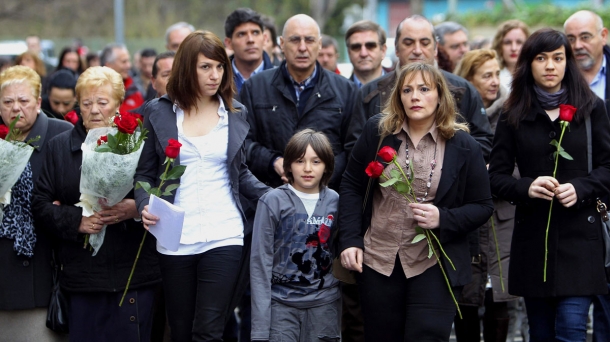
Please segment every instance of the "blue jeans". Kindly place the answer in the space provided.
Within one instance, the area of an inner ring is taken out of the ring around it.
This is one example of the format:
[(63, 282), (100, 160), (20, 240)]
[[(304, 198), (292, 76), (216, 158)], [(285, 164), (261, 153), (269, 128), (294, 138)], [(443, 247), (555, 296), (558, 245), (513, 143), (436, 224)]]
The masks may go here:
[(586, 341), (586, 326), (589, 308), (593, 300), (594, 296), (576, 296), (572, 297), (533, 298), (527, 297), (524, 298), (528, 315), (530, 338), (530, 342), (562, 341), (571, 342)]
[[(610, 341), (610, 293), (605, 295), (599, 295), (594, 298), (593, 325), (593, 342), (599, 342)], [(610, 291), (610, 284), (608, 284), (609, 289)]]

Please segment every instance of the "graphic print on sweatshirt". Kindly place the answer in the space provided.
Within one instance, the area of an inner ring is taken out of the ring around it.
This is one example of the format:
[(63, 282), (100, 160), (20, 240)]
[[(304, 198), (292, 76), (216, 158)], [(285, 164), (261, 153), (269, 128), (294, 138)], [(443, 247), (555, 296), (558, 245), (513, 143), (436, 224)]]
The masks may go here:
[(313, 216), (308, 219), (307, 214), (296, 214), (283, 219), (275, 233), (275, 248), (274, 259), (274, 270), (272, 276), (272, 284), (283, 284), (290, 283), (307, 288), (323, 289), (325, 282), (325, 277), (331, 271), (332, 261), (329, 240), (334, 219), (332, 214), (324, 216)]

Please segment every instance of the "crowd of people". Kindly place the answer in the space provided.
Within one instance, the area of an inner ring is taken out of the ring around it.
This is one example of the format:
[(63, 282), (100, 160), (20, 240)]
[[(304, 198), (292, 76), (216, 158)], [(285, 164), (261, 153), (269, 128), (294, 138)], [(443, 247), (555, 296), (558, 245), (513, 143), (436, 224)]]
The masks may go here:
[[(144, 49), (131, 56), (125, 45), (110, 43), (98, 55), (73, 47), (63, 48), (56, 68), (46, 68), (35, 49), (21, 55), (0, 72), (0, 127), (19, 142), (34, 141), (31, 157), (8, 195), (0, 194), (0, 341), (449, 341), (453, 326), (457, 342), (506, 341), (514, 334), (516, 320), (528, 327), (522, 338), (527, 341), (586, 341), (590, 307), (593, 303), (593, 341), (610, 341), (610, 282), (599, 205), (610, 192), (610, 80), (607, 76), (607, 30), (598, 14), (581, 10), (566, 19), (563, 32), (547, 28), (533, 32), (519, 19), (501, 23), (493, 39), (469, 38), (469, 30), (454, 21), (435, 25), (419, 14), (405, 18), (395, 30), (396, 65), (388, 70), (381, 65), (387, 51), (385, 30), (370, 20), (357, 21), (346, 30), (344, 41), (354, 71), (349, 78), (341, 76), (337, 64), (339, 52), (338, 40), (322, 34), (315, 19), (300, 13), (287, 19), (279, 36), (272, 18), (242, 7), (226, 16), (224, 38), (181, 21), (166, 29), (166, 52)], [(109, 127), (135, 112), (147, 136), (133, 176), (135, 188), (119, 201), (89, 214), (82, 207), (81, 175), (86, 138), (99, 128)], [(55, 281), (67, 299), (67, 334), (47, 328), (47, 310)], [(163, 183), (171, 189), (157, 196), (184, 210), (184, 222), (166, 222), (151, 209), (151, 188), (160, 190)], [(161, 225), (181, 232), (176, 250), (156, 241), (147, 231)], [(87, 245), (90, 237), (102, 234), (105, 243), (93, 252)], [(168, 163), (185, 167), (183, 174), (168, 176)], [(517, 312), (525, 305), (527, 320), (519, 319)]]

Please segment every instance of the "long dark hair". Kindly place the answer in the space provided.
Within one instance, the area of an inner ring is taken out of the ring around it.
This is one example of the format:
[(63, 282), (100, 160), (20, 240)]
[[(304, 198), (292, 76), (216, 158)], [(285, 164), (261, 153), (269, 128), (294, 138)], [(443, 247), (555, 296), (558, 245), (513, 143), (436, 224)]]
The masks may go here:
[(76, 53), (78, 57), (78, 69), (73, 72), (75, 72), (79, 75), (84, 72), (84, 67), (82, 59), (77, 49), (73, 47), (65, 47), (61, 52), (59, 56), (58, 63), (57, 68), (56, 66), (55, 72), (66, 68), (63, 64), (63, 60), (66, 54), (69, 53)]
[(532, 73), (531, 65), (535, 57), (542, 52), (549, 52), (557, 50), (563, 45), (565, 49), (566, 61), (565, 75), (562, 81), (562, 86), (568, 94), (568, 103), (578, 109), (574, 118), (577, 122), (581, 120), (585, 114), (591, 111), (597, 96), (590, 90), (589, 86), (577, 67), (571, 46), (564, 33), (548, 28), (543, 28), (533, 33), (526, 41), (523, 46), (517, 62), (516, 68), (511, 87), (511, 94), (503, 106), (508, 115), (508, 123), (513, 127), (517, 128), (521, 120), (527, 116), (534, 101), (537, 101), (534, 89), (535, 82)]
[(188, 35), (181, 44), (175, 56), (170, 77), (167, 86), (167, 93), (170, 99), (178, 103), (183, 110), (188, 110), (192, 108), (196, 108), (198, 99), (202, 94), (198, 81), (197, 74), (197, 61), (200, 53), (208, 58), (221, 63), (225, 66), (220, 86), (217, 92), (223, 100), (228, 111), (236, 111), (232, 104), (232, 99), (235, 92), (231, 62), (221, 41), (214, 33), (207, 31), (195, 31)]

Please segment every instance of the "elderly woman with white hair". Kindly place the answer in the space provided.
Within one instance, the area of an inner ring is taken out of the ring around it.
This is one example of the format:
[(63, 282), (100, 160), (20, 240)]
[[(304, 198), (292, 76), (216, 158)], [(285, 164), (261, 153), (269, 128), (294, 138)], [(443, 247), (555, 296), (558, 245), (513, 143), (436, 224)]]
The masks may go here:
[[(105, 208), (89, 217), (83, 216), (81, 208), (74, 206), (79, 200), (80, 169), (82, 161), (81, 145), (90, 129), (109, 126), (123, 99), (125, 92), (121, 75), (108, 67), (93, 67), (86, 70), (80, 77), (76, 86), (76, 92), (82, 116), (72, 130), (59, 135), (50, 142), (42, 174), (36, 185), (34, 204), (36, 219), (42, 221), (47, 230), (60, 240), (61, 286), (69, 295), (69, 310), (68, 317), (71, 341), (149, 341), (151, 333), (154, 285), (160, 282), (160, 272), (157, 264), (154, 239), (146, 239), (123, 306), (118, 306), (145, 230), (135, 219), (140, 218), (131, 193), (122, 201), (110, 208)], [(105, 224), (107, 226), (103, 245), (94, 257), (90, 250), (82, 248), (86, 234), (99, 234)]]

